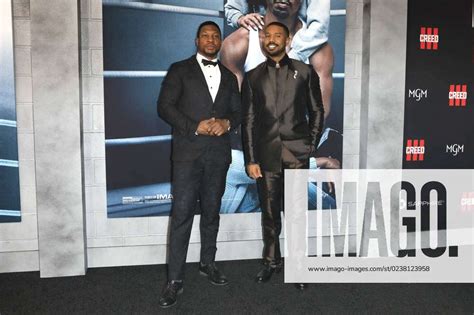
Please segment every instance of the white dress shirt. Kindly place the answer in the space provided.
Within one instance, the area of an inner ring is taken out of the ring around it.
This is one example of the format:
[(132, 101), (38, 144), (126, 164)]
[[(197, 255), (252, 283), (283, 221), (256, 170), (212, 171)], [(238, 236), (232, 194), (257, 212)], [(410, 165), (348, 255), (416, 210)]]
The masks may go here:
[[(220, 70), (218, 65), (214, 66), (210, 65), (204, 66), (203, 62), (202, 64), (202, 59), (208, 59), (203, 56), (197, 52), (196, 57), (197, 61), (200, 66), (205, 78), (208, 88), (208, 89), (214, 103), (219, 88), (221, 77), (221, 75)], [(217, 62), (217, 58), (210, 61)]]

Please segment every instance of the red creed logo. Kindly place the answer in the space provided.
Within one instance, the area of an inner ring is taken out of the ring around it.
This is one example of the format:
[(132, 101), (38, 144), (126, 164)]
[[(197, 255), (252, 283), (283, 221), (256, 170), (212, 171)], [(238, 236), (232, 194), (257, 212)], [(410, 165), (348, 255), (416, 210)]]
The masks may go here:
[(426, 27), (421, 27), (419, 41), (420, 39), (420, 49), (425, 50), (437, 50), (438, 48), (439, 37), (438, 32), (438, 28)]
[(424, 139), (409, 139), (407, 140), (406, 149), (406, 161), (422, 161), (424, 160), (425, 148), (425, 143)]
[(448, 99), (449, 97), (449, 105), (450, 107), (454, 106), (459, 107), (459, 106), (464, 107), (466, 106), (467, 94), (467, 85), (465, 84), (458, 84), (456, 85), (452, 84), (451, 86), (450, 84), (449, 94)]
[(469, 211), (474, 211), (474, 192), (465, 192), (462, 194), (461, 201), (461, 210), (465, 212)]

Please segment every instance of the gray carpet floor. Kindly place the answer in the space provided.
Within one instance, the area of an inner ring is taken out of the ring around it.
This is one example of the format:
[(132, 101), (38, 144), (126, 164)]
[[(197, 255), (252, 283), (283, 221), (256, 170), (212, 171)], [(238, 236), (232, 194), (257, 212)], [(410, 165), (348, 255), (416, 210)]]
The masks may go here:
[(187, 264), (184, 292), (175, 307), (165, 310), (160, 309), (158, 305), (159, 294), (165, 282), (165, 265), (89, 269), (85, 277), (73, 277), (41, 279), (38, 272), (0, 274), (0, 314), (189, 314), (368, 314), (474, 314), (474, 286), (470, 284), (311, 284), (306, 292), (297, 291), (292, 285), (283, 283), (283, 272), (274, 276), (269, 283), (257, 284), (253, 280), (260, 267), (258, 260), (219, 262), (218, 265), (232, 282), (226, 287), (217, 287), (209, 284), (206, 279), (198, 274), (198, 264)]

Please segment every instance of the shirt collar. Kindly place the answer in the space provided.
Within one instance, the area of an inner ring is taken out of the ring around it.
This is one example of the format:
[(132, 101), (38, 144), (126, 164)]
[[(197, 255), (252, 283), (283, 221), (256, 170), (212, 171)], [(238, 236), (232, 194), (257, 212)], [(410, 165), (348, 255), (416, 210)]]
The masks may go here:
[[(290, 63), (290, 59), (287, 54), (283, 55), (285, 56), (277, 63), (281, 66), (279, 67), (287, 65)], [(268, 66), (272, 67), (276, 67), (276, 63), (273, 59), (269, 58), (268, 57), (266, 62)]]
[[(205, 59), (207, 60), (208, 59), (199, 53), (197, 53), (196, 56), (196, 58), (199, 64), (202, 65), (202, 60)], [(210, 61), (217, 62), (218, 62), (218, 59), (216, 58), (214, 59), (213, 59)]]

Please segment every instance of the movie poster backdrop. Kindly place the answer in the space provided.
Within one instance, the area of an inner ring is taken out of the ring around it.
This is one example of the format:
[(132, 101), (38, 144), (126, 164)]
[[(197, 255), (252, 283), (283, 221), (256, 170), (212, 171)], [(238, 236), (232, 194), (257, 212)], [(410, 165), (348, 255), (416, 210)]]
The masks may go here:
[(8, 0), (0, 1), (0, 223), (5, 222), (21, 222), (20, 199), (17, 134), (16, 106), (15, 95), (14, 60), (13, 37), (12, 10), (12, 1)]
[[(171, 127), (157, 116), (156, 103), (166, 71), (172, 63), (188, 58), (196, 52), (195, 41), (197, 26), (206, 19), (216, 22), (222, 29), (225, 37), (234, 31), (226, 19), (224, 9), (225, 1), (219, 0), (200, 1), (184, 0), (153, 1), (126, 3), (122, 1), (103, 0), (104, 83), (106, 155), (107, 207), (108, 218), (150, 216), (168, 216), (171, 210), (172, 194), (170, 181), (171, 167)], [(330, 158), (342, 165), (342, 155), (345, 23), (345, 0), (332, 0), (329, 27), (329, 43), (334, 51), (333, 89), (331, 99), (331, 111), (325, 122), (325, 129), (317, 155), (311, 158), (311, 168), (317, 168), (317, 158)], [(247, 213), (260, 211), (255, 181), (248, 177), (245, 171), (239, 131), (232, 135), (232, 162), (227, 176), (226, 189), (222, 202), (221, 213)], [(329, 205), (334, 203), (334, 196), (325, 191), (326, 187), (309, 187), (310, 199), (316, 200), (314, 194), (321, 193), (325, 202)], [(253, 12), (265, 13), (265, 6), (247, 8)]]

